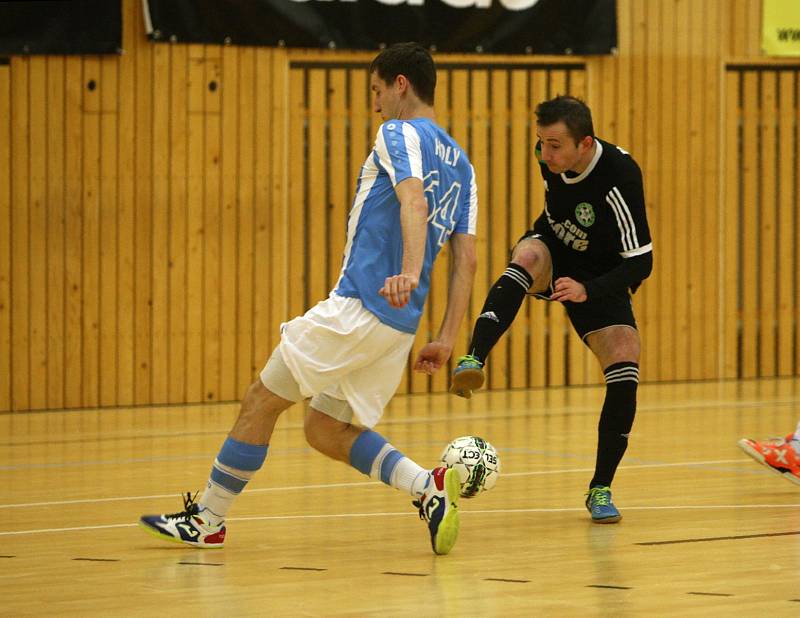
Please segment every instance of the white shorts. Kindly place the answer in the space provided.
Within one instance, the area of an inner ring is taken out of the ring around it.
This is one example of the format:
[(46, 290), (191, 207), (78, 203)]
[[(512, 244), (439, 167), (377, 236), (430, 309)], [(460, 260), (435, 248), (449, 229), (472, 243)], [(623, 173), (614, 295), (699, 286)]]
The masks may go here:
[(374, 427), (399, 384), (414, 340), (414, 335), (397, 330), (380, 322), (375, 315), (365, 309), (359, 299), (342, 297), (332, 293), (329, 297), (309, 310), (303, 315), (281, 325), (281, 341), (279, 346), (283, 359), (297, 382), (304, 397), (324, 394), (335, 399), (346, 400), (361, 424), (367, 427)]

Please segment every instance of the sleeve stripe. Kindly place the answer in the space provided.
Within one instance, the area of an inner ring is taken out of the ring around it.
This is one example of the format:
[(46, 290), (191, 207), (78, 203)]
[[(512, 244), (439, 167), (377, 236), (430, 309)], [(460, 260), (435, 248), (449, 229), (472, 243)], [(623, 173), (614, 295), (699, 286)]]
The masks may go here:
[(392, 185), (396, 185), (396, 175), (383, 134), (383, 132), (380, 128), (377, 135), (374, 149), (380, 165), (386, 171), (390, 178)]
[(622, 246), (625, 251), (632, 251), (639, 248), (639, 243), (634, 222), (628, 206), (617, 187), (613, 187), (606, 197), (607, 201), (614, 211), (618, 226), (622, 235)]
[(624, 251), (619, 254), (624, 258), (628, 258), (637, 256), (652, 252), (652, 243), (649, 243), (646, 245), (630, 251)]
[(416, 178), (423, 180), (421, 145), (421, 141), (417, 130), (409, 123), (403, 123), (402, 128), (411, 175)]

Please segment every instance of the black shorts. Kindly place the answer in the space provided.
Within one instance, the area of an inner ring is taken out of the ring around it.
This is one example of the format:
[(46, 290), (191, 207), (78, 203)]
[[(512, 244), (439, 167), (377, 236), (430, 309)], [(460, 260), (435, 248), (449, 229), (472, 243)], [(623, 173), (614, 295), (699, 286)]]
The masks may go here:
[[(636, 323), (633, 312), (630, 293), (626, 290), (611, 294), (596, 300), (589, 299), (584, 302), (578, 303), (567, 301), (563, 302), (572, 326), (584, 342), (587, 335), (595, 331), (615, 325), (626, 325), (636, 329)], [(533, 294), (536, 298), (552, 302), (548, 296), (553, 293), (553, 282), (561, 277), (569, 277), (579, 281), (585, 280), (586, 276), (579, 273), (571, 265), (563, 245), (559, 240), (528, 230), (518, 241), (528, 238), (535, 238), (542, 241), (549, 249), (552, 261), (552, 275), (548, 292)]]

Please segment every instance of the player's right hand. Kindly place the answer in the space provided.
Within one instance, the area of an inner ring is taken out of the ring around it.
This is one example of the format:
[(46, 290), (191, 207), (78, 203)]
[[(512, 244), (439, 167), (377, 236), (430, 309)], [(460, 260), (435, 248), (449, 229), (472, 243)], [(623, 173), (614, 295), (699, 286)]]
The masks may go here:
[(409, 302), (411, 293), (418, 285), (418, 277), (411, 275), (402, 273), (385, 279), (384, 286), (380, 289), (378, 293), (387, 300), (392, 307), (397, 308), (402, 308)]

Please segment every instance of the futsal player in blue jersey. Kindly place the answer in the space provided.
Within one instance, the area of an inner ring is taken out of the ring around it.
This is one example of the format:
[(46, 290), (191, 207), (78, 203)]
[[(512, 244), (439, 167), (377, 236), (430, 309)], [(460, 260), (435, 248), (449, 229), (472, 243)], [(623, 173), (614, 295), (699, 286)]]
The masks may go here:
[(431, 374), (449, 359), (456, 335), (467, 307), (476, 266), (475, 247), (477, 196), (474, 171), (464, 151), (434, 120), (435, 65), (429, 53), (416, 43), (400, 43), (385, 49), (372, 62), (369, 75), (375, 110), (384, 118), (373, 149), (362, 166), (350, 215), (340, 277), (330, 296), (305, 313), (281, 326), (281, 341), (246, 394), (237, 419), (214, 462), (203, 496), (195, 503), (187, 493), (183, 511), (174, 514), (142, 516), (140, 525), (160, 538), (203, 548), (222, 547), (226, 532), (224, 521), (233, 501), (264, 462), (273, 430), (280, 414), (296, 402), (311, 398), (304, 428), (308, 443), (316, 450), (386, 484), (409, 493), (428, 525), (433, 552), (446, 555), (456, 542), (459, 526), (458, 501), (460, 486), (457, 472), (440, 467), (428, 471), (405, 456), (373, 429), (400, 382), (427, 297), (433, 261), (448, 240), (453, 257), (446, 310), (437, 337), (422, 348), (414, 362), (414, 370)]

